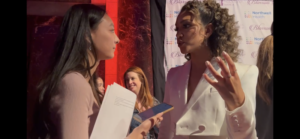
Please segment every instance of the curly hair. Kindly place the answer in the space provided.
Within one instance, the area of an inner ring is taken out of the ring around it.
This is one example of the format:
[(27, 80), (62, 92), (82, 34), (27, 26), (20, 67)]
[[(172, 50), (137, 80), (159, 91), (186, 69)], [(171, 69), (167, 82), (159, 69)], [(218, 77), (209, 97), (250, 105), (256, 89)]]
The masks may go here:
[[(238, 35), (238, 28), (237, 23), (234, 18), (236, 16), (232, 15), (229, 15), (228, 10), (227, 8), (222, 8), (219, 3), (218, 3), (214, 0), (206, 0), (200, 1), (194, 0), (192, 1), (188, 1), (182, 8), (180, 12), (181, 13), (185, 11), (187, 11), (193, 14), (196, 18), (200, 20), (203, 26), (207, 26), (210, 22), (213, 25), (214, 29), (212, 35), (208, 38), (207, 43), (209, 47), (212, 52), (213, 56), (221, 56), (222, 51), (226, 51), (232, 59), (232, 60), (236, 62), (240, 53), (238, 49), (239, 41), (241, 37), (239, 36)], [(190, 54), (188, 54), (185, 56), (187, 60), (190, 60)]]

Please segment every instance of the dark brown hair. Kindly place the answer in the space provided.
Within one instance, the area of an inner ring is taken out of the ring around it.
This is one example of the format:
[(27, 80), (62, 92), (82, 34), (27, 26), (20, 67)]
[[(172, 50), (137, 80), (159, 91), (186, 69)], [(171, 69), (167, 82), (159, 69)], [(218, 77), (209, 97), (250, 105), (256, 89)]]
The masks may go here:
[(92, 56), (96, 59), (97, 57), (93, 43), (91, 37), (91, 30), (95, 30), (98, 26), (106, 12), (98, 6), (90, 4), (76, 4), (71, 7), (66, 13), (63, 19), (54, 47), (53, 58), (51, 64), (45, 77), (39, 85), (38, 87), (39, 95), (39, 99), (36, 106), (35, 113), (33, 129), (30, 139), (45, 139), (54, 138), (58, 135), (55, 126), (51, 121), (49, 117), (49, 107), (50, 99), (55, 95), (57, 87), (62, 78), (69, 72), (73, 71), (77, 72), (81, 74), (85, 77), (90, 77), (89, 84), (90, 84), (95, 98), (98, 104), (101, 105), (101, 100), (95, 89), (94, 78), (91, 74), (90, 70), (95, 66), (96, 66), (96, 62), (90, 63), (88, 54), (88, 50), (92, 52)]
[[(191, 1), (188, 1), (182, 8), (180, 12), (181, 13), (185, 11), (187, 11), (193, 14), (193, 15), (197, 17), (195, 18), (200, 20), (203, 26), (207, 26), (210, 22), (213, 26), (214, 30), (212, 34), (208, 39), (208, 45), (210, 49), (212, 52), (213, 56), (220, 56), (223, 51), (226, 51), (232, 59), (235, 63), (238, 59), (238, 57), (240, 52), (238, 48), (240, 36), (238, 36), (238, 29), (237, 22), (235, 22), (234, 15), (229, 15), (228, 10), (227, 8), (222, 8), (219, 3), (218, 3), (214, 0), (203, 0), (203, 2), (195, 0)], [(189, 61), (190, 57), (190, 54), (187, 54), (186, 57)]]

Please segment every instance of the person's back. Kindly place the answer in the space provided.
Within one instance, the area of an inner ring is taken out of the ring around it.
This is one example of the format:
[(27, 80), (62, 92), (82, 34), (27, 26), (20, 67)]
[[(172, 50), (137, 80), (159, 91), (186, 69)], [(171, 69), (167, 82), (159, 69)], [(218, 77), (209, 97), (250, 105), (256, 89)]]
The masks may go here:
[(256, 104), (256, 125), (257, 135), (259, 139), (273, 139), (273, 35), (268, 35), (262, 42), (259, 48), (257, 62), (257, 66), (259, 70), (259, 74), (257, 87)]

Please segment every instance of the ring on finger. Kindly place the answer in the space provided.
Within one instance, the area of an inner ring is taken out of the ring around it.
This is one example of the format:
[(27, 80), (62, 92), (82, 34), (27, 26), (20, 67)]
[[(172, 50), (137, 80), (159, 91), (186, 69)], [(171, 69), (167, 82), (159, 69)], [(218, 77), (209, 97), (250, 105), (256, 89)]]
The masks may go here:
[(237, 71), (238, 70), (234, 70), (233, 74), (235, 74)]

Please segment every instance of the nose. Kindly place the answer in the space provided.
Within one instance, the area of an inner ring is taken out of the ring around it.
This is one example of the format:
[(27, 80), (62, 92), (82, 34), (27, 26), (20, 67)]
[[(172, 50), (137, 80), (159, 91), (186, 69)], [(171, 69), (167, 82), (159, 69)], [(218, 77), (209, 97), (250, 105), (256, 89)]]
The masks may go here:
[(120, 41), (117, 35), (116, 36), (115, 44), (118, 44)]
[(129, 85), (132, 83), (132, 80), (130, 80), (128, 81)]
[(178, 31), (177, 31), (176, 35), (177, 39), (181, 39), (183, 36), (183, 34)]

